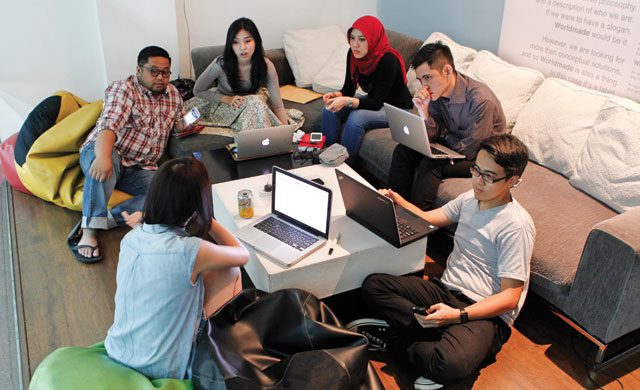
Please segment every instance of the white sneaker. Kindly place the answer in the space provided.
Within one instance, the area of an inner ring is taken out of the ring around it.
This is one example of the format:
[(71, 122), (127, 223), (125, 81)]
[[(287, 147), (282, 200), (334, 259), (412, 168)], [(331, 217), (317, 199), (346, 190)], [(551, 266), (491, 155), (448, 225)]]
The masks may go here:
[(419, 390), (432, 390), (439, 389), (443, 387), (444, 386), (431, 380), (425, 377), (419, 377), (414, 383), (414, 389)]

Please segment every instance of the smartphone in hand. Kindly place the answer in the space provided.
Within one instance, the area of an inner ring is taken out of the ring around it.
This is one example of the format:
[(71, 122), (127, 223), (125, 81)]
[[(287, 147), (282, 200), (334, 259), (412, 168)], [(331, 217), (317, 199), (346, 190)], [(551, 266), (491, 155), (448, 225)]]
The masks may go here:
[(427, 312), (427, 308), (420, 306), (412, 306), (411, 308), (412, 312), (417, 313), (415, 314), (425, 315), (425, 317), (428, 313)]
[(200, 117), (201, 116), (199, 110), (195, 107), (188, 111), (187, 113), (183, 118), (183, 126), (186, 128), (194, 124)]

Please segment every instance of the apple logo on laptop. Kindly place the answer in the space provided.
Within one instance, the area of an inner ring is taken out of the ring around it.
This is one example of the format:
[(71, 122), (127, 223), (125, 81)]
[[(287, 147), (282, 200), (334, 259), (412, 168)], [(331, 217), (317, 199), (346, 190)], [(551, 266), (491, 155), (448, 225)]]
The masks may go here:
[(263, 140), (262, 143), (263, 146), (267, 146), (271, 143), (270, 142), (269, 138), (267, 138)]
[(407, 135), (409, 135), (410, 134), (408, 126), (405, 125), (403, 128), (404, 133)]

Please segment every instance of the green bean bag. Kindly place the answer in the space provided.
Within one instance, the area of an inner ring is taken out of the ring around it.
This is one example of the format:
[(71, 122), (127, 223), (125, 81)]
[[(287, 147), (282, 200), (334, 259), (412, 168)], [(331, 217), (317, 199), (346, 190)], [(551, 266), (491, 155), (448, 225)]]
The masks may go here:
[(149, 390), (153, 389), (172, 390), (193, 390), (193, 383), (189, 380), (167, 379), (150, 380), (140, 373), (114, 361), (108, 357), (103, 341), (89, 347), (65, 347), (55, 350), (40, 363), (33, 376), (30, 385), (30, 390), (87, 389), (104, 390), (116, 389)]

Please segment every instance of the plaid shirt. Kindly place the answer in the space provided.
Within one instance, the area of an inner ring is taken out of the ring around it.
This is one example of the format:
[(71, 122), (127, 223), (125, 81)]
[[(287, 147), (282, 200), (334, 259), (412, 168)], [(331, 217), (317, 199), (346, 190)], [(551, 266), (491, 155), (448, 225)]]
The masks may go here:
[(175, 87), (169, 83), (164, 93), (155, 95), (139, 83), (136, 76), (132, 75), (125, 80), (115, 81), (106, 89), (102, 112), (95, 126), (82, 146), (95, 142), (99, 132), (106, 130), (113, 131), (116, 136), (114, 147), (122, 159), (122, 164), (126, 166), (139, 165), (142, 169), (153, 170), (157, 169), (157, 163), (164, 151), (175, 122), (183, 116), (183, 102), (180, 95)]

